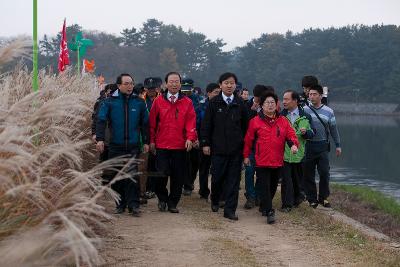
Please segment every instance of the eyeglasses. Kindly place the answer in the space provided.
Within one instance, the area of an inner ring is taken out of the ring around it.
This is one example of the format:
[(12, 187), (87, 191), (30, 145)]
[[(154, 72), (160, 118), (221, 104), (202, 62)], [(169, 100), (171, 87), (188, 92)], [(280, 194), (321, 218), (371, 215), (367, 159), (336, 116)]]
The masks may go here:
[(276, 104), (275, 101), (266, 101), (262, 104), (265, 105), (275, 105)]
[(176, 81), (172, 80), (170, 80), (169, 79), (168, 84), (178, 84), (181, 82), (178, 80), (174, 80)]
[(134, 85), (134, 82), (125, 82), (121, 84), (126, 86), (130, 85)]

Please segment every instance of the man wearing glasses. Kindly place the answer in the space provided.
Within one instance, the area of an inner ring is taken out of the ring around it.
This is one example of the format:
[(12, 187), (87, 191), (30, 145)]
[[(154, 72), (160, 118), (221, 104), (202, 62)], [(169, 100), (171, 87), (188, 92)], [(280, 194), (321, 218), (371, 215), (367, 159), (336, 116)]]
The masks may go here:
[[(126, 156), (137, 157), (140, 152), (140, 136), (144, 144), (143, 151), (145, 153), (149, 152), (148, 139), (148, 114), (144, 100), (133, 94), (133, 89), (134, 83), (131, 74), (121, 74), (116, 81), (118, 88), (109, 98), (102, 102), (97, 119), (96, 134), (96, 138), (97, 142), (96, 147), (100, 154), (104, 149), (104, 143), (106, 123), (110, 124), (111, 134), (109, 149), (109, 158), (114, 158), (120, 156)], [(120, 200), (117, 204), (116, 211), (117, 214), (123, 213), (127, 206), (130, 213), (135, 217), (140, 217), (139, 202), (139, 190), (138, 177), (135, 177), (136, 181), (129, 178), (122, 179), (112, 184), (112, 188), (120, 195)], [(128, 173), (133, 173), (137, 172), (137, 166), (129, 166)]]

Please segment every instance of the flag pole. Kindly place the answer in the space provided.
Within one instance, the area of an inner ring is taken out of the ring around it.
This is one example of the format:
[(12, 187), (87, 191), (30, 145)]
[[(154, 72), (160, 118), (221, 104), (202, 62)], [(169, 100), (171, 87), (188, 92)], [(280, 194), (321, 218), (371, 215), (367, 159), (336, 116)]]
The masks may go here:
[(37, 0), (33, 0), (33, 72), (32, 87), (34, 92), (37, 92), (39, 88), (38, 83), (38, 51), (37, 32)]
[[(32, 88), (34, 93), (37, 93), (39, 89), (38, 80), (38, 52), (37, 31), (37, 0), (33, 0), (33, 69), (32, 73), (33, 77), (32, 78)], [(36, 128), (34, 128), (35, 136), (33, 140), (34, 146), (38, 146), (40, 141), (39, 136), (36, 134), (40, 131)], [(34, 100), (33, 103), (34, 109), (36, 109), (36, 100)]]
[(77, 64), (78, 70), (78, 75), (80, 75), (80, 40), (77, 45), (77, 60), (78, 66)]

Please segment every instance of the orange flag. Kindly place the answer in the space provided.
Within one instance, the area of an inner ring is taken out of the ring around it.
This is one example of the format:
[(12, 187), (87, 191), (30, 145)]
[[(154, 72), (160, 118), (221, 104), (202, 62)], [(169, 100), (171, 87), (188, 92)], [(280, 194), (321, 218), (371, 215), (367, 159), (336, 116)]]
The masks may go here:
[(94, 60), (90, 60), (92, 61), (86, 59), (85, 58), (83, 62), (84, 64), (84, 71), (89, 73), (93, 73), (94, 72), (95, 64)]

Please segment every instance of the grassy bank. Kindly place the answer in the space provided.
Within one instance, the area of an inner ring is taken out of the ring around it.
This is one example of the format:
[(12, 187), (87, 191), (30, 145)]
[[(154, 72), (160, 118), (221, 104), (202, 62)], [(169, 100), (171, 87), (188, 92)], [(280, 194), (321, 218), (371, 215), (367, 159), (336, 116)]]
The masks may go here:
[(334, 209), (338, 210), (350, 217), (386, 235), (400, 243), (400, 204), (394, 199), (370, 188), (363, 186), (332, 184), (331, 187), (331, 194), (330, 199)]
[[(343, 247), (353, 255), (353, 266), (400, 266), (400, 254), (398, 249), (389, 247), (381, 242), (370, 238), (366, 236), (359, 231), (348, 225), (335, 220), (329, 216), (322, 214), (320, 211), (310, 208), (305, 203), (294, 209), (289, 213), (278, 213), (279, 219), (283, 222), (287, 221), (293, 224), (301, 226), (308, 230), (311, 238), (319, 238), (328, 242), (335, 246)], [(279, 207), (280, 203), (280, 194), (278, 193), (274, 200), (275, 207)]]
[(361, 186), (338, 184), (332, 184), (331, 186), (333, 190), (338, 190), (350, 193), (356, 198), (361, 201), (365, 202), (378, 209), (396, 218), (400, 223), (400, 203), (393, 198), (386, 195), (381, 192), (377, 191), (365, 186)]

